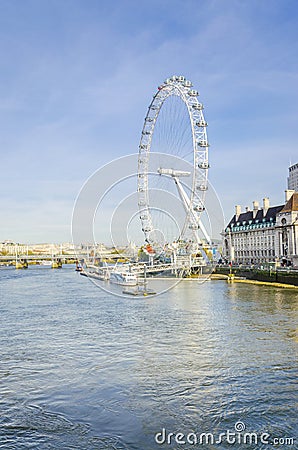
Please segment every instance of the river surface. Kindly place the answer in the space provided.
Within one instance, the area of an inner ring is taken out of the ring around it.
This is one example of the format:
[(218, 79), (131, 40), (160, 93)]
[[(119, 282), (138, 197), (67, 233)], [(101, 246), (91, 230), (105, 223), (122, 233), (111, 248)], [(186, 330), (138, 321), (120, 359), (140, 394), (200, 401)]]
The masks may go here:
[[(153, 450), (158, 449), (297, 448), (297, 418), (298, 332), (297, 328), (298, 292), (270, 287), (211, 281), (199, 284), (195, 281), (184, 281), (158, 297), (120, 298), (103, 291), (69, 267), (58, 270), (31, 267), (27, 270), (1, 269), (0, 274), (0, 448), (7, 450), (43, 449), (64, 450)], [(242, 441), (245, 432), (254, 432), (259, 440), (257, 444)], [(237, 443), (218, 437), (228, 430), (236, 435)], [(212, 433), (208, 440), (201, 433)], [(296, 438), (294, 443), (287, 438)]]

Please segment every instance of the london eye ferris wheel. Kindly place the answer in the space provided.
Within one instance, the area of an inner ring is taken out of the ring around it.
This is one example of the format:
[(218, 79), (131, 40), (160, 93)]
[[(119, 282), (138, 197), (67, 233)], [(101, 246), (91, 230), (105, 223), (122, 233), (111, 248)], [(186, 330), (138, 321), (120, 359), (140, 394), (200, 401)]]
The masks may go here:
[[(209, 245), (211, 240), (202, 219), (205, 212), (205, 198), (208, 187), (208, 172), (209, 166), (208, 151), (207, 124), (203, 112), (203, 104), (198, 100), (199, 94), (190, 81), (183, 76), (172, 76), (159, 86), (149, 106), (144, 122), (139, 146), (138, 167), (138, 198), (139, 214), (145, 241), (153, 247), (161, 247), (167, 242), (176, 240), (192, 242), (198, 246)], [(180, 205), (168, 212), (168, 208), (175, 203)], [(157, 203), (156, 198), (161, 199)]]

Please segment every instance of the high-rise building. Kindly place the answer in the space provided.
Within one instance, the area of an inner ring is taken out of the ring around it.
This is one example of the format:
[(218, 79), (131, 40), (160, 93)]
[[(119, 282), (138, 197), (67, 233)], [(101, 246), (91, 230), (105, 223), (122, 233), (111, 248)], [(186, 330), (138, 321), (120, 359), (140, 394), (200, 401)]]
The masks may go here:
[(288, 185), (288, 189), (298, 192), (298, 163), (295, 164), (289, 167)]

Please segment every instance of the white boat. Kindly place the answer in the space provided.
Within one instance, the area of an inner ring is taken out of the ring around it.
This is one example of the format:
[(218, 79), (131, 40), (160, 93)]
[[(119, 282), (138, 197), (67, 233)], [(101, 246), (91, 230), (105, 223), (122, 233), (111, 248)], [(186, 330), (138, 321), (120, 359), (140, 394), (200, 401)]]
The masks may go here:
[(42, 260), (40, 263), (40, 265), (45, 266), (50, 266), (52, 265), (52, 261), (50, 260)]
[(132, 289), (124, 289), (122, 292), (127, 295), (140, 296), (156, 295), (156, 292), (152, 290), (147, 288), (147, 283), (148, 285), (147, 278), (147, 268), (145, 264), (144, 267), (144, 277), (141, 281), (140, 279), (138, 285)]
[(81, 275), (100, 280), (110, 281), (111, 283), (126, 286), (138, 286), (138, 279), (136, 274), (132, 272), (128, 266), (117, 266), (117, 264), (113, 266), (108, 266), (108, 265), (101, 267), (96, 266), (91, 264), (87, 264), (87, 268), (80, 272)]
[(127, 286), (135, 286), (138, 284), (138, 280), (136, 274), (126, 271), (114, 270), (110, 272), (110, 276), (109, 278), (110, 282), (115, 284)]

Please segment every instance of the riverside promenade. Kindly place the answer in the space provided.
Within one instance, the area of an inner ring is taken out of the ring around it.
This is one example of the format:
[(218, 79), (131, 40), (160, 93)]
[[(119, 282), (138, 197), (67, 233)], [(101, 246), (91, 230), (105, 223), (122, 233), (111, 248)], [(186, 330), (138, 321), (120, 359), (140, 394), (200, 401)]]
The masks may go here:
[(236, 277), (244, 278), (248, 280), (252, 280), (269, 283), (274, 283), (298, 286), (298, 269), (284, 268), (279, 268), (275, 269), (271, 268), (253, 268), (238, 266), (218, 266), (215, 271), (216, 274), (234, 275)]

